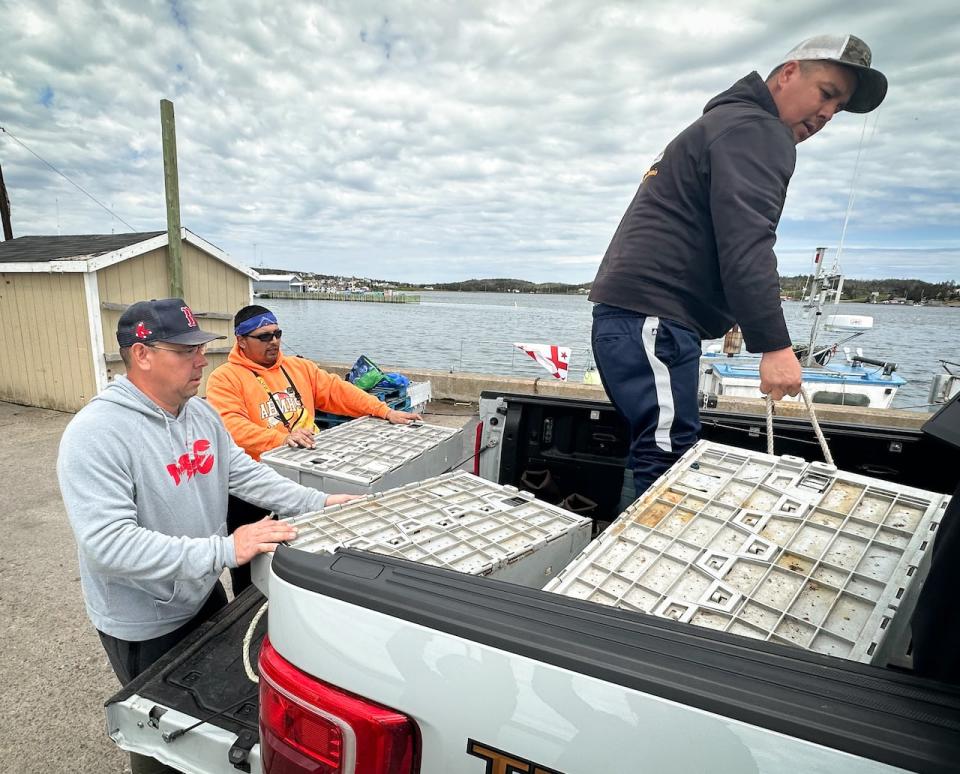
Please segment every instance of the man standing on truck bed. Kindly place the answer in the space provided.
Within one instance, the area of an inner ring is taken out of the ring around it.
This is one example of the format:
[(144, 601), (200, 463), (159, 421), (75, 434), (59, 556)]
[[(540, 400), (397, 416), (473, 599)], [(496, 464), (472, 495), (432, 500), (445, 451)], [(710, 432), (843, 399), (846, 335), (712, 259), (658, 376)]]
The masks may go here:
[(592, 344), (597, 367), (612, 403), (627, 420), (631, 430), (630, 460), (638, 496), (696, 442), (700, 429), (697, 395), (701, 338), (720, 338), (736, 321), (740, 326), (748, 351), (763, 353), (760, 366), (761, 391), (776, 400), (799, 393), (803, 373), (792, 349), (782, 311), (774, 245), (776, 230), (796, 160), (795, 146), (818, 132), (840, 110), (863, 114), (876, 108), (886, 95), (887, 79), (871, 66), (871, 49), (854, 35), (821, 35), (804, 41), (786, 55), (765, 81), (754, 71), (708, 102), (701, 117), (674, 138), (646, 173), (605, 254), (588, 298), (594, 302)]
[[(314, 448), (316, 410), (355, 417), (368, 415), (385, 419), (394, 424), (405, 424), (422, 418), (419, 414), (394, 410), (373, 396), (350, 383), (322, 370), (312, 361), (298, 357), (284, 357), (280, 342), (282, 333), (275, 315), (264, 306), (252, 305), (240, 309), (234, 317), (236, 341), (227, 362), (212, 371), (207, 384), (207, 399), (220, 414), (233, 440), (255, 460), (259, 460), (262, 453), (285, 444), (294, 447)], [(227, 514), (228, 534), (245, 524), (258, 520), (266, 514), (265, 510), (240, 498), (231, 496)], [(251, 583), (249, 566), (230, 569), (234, 591), (240, 591)]]
[[(116, 378), (71, 420), (61, 440), (56, 468), (68, 516), (77, 540), (82, 588), (86, 607), (118, 678), (126, 685), (227, 602), (219, 577), (224, 568), (247, 564), (256, 554), (273, 551), (277, 543), (296, 536), (288, 522), (263, 519), (226, 535), (227, 492), (289, 516), (350, 500), (353, 496), (327, 494), (300, 486), (254, 461), (232, 441), (216, 411), (196, 396), (207, 361), (204, 354), (207, 343), (221, 337), (200, 329), (189, 307), (179, 298), (134, 303), (121, 315), (116, 335), (128, 376)], [(173, 771), (144, 756), (131, 755), (133, 772)]]

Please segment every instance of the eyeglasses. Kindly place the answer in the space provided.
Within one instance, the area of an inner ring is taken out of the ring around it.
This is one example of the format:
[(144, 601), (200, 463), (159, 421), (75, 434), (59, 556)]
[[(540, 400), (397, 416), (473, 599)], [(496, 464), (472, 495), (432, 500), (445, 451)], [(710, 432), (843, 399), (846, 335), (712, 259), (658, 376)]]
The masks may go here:
[(280, 341), (282, 334), (282, 329), (277, 329), (277, 330), (256, 335), (246, 334), (245, 337), (250, 338), (254, 338), (262, 342), (267, 343), (271, 342), (275, 338)]
[(163, 350), (187, 357), (194, 357), (197, 355), (204, 355), (207, 349), (207, 344), (190, 345), (183, 348), (175, 348), (162, 346), (154, 343), (145, 343), (145, 346), (155, 349)]

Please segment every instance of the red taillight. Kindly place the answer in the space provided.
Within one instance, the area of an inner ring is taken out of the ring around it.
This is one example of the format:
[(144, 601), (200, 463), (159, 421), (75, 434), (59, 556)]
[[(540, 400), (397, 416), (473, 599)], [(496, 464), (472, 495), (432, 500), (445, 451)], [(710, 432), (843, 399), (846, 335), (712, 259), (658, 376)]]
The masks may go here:
[(301, 671), (281, 657), (265, 637), (259, 656), (260, 680), (260, 731), (264, 771), (269, 774), (414, 774), (419, 769), (417, 758), (417, 731), (414, 722), (404, 715), (344, 692)]

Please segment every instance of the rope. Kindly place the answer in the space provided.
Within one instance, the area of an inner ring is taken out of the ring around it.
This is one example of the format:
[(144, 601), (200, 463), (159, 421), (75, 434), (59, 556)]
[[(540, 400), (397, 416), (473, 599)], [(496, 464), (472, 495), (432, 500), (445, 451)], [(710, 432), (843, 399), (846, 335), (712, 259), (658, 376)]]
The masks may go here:
[(250, 659), (250, 647), (256, 627), (261, 617), (266, 612), (269, 602), (265, 602), (257, 612), (253, 618), (244, 637), (242, 645), (242, 651), (244, 668), (247, 676), (253, 683), (259, 683), (259, 677), (254, 671)]
[(774, 449), (773, 415), (774, 403), (770, 395), (766, 394), (766, 425), (767, 447), (767, 454), (772, 456), (775, 454)]
[(826, 439), (819, 424), (814, 407), (814, 406), (806, 387), (801, 385), (801, 394), (806, 404), (813, 429), (821, 447), (825, 461), (829, 465), (835, 465)]
[[(800, 392), (806, 405), (813, 429), (821, 448), (825, 461), (829, 465), (835, 465), (828, 444), (817, 419), (813, 403), (806, 388), (802, 385)], [(768, 393), (766, 399), (767, 454), (774, 455), (774, 440), (773, 423), (774, 401)]]

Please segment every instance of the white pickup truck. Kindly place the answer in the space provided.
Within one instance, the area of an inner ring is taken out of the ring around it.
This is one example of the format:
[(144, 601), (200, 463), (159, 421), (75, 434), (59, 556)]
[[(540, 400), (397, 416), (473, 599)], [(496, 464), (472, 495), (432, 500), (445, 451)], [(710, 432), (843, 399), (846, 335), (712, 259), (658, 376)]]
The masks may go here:
[[(960, 691), (955, 685), (916, 676), (908, 669), (868, 665), (489, 579), (355, 550), (311, 554), (282, 545), (273, 558), (269, 580), (269, 612), (243, 642), (265, 599), (252, 587), (194, 635), (106, 703), (108, 733), (122, 748), (152, 755), (184, 771), (225, 774), (244, 772), (343, 774), (677, 774), (940, 772), (960, 772)], [(535, 463), (598, 505), (592, 517), (602, 524), (618, 514), (627, 432), (609, 404), (541, 397), (483, 394), (475, 464), (479, 473), (502, 484), (519, 485), (522, 471)], [(824, 424), (838, 467), (920, 488), (949, 493), (957, 483), (960, 451), (917, 431)], [(704, 436), (713, 440), (761, 449), (763, 419), (703, 410)], [(776, 419), (781, 452), (812, 458), (817, 450), (808, 427), (798, 420)], [(260, 684), (249, 680), (243, 651), (250, 651)]]

